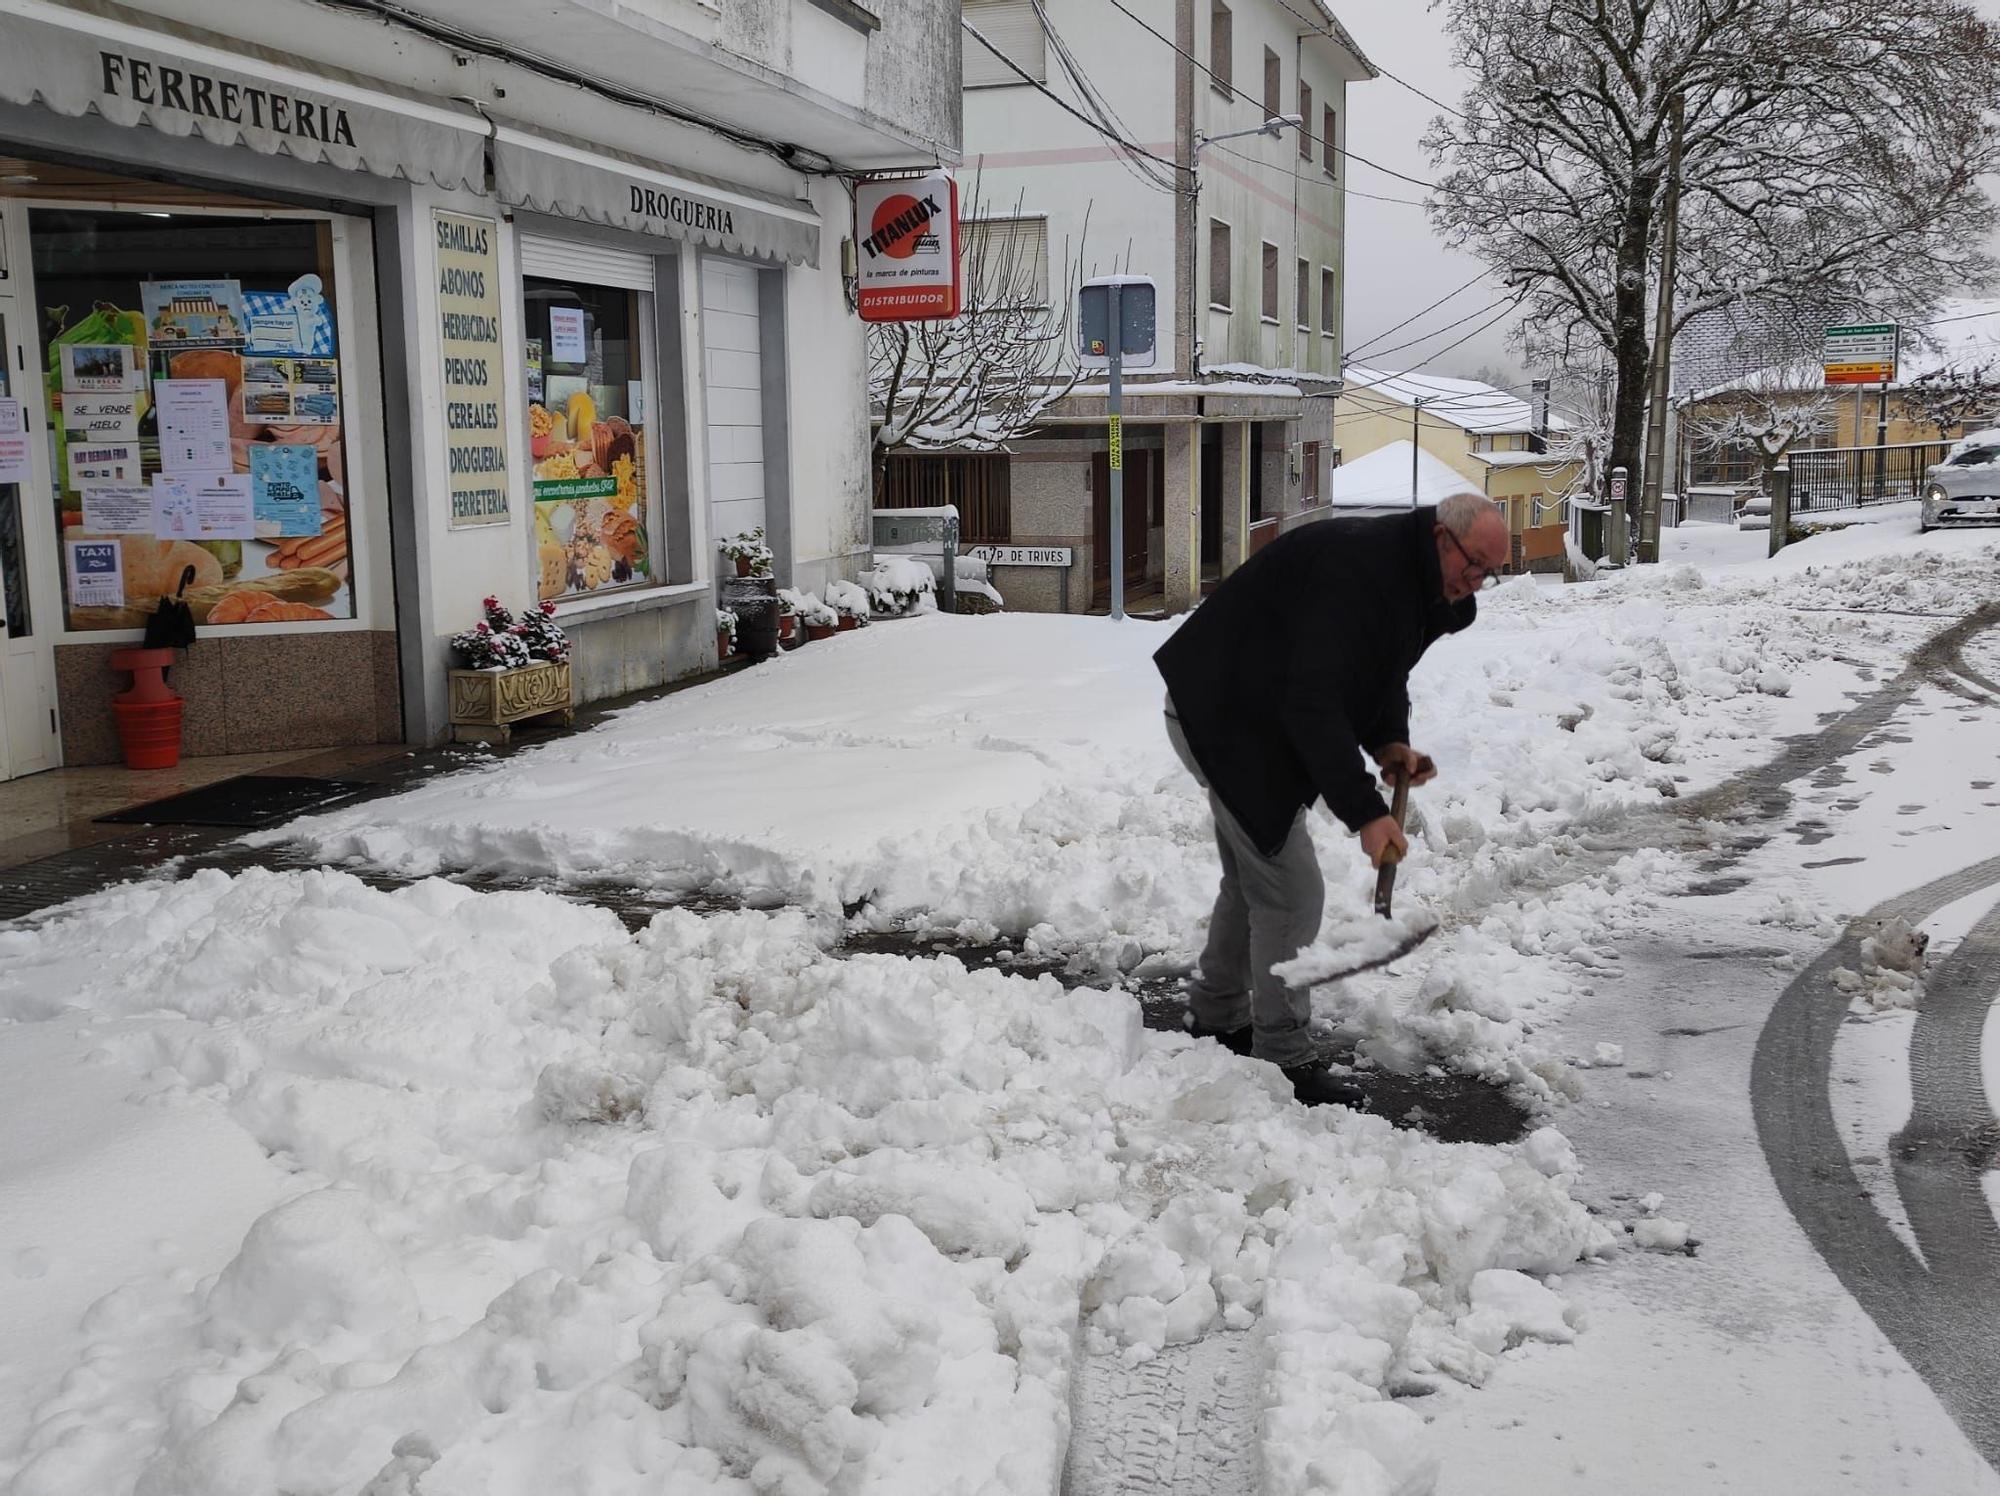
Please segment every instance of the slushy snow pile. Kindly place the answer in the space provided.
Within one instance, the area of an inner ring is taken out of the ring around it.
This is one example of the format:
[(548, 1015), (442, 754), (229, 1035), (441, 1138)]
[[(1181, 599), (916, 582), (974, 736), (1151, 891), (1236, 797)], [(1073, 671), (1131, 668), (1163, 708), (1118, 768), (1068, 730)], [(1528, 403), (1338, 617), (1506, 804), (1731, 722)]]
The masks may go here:
[(1145, 1032), (1129, 999), (935, 960), (828, 956), (804, 913), (664, 914), (634, 937), (610, 915), (542, 894), (480, 894), (438, 880), (383, 894), (342, 873), (289, 872), (142, 884), (86, 901), (41, 928), (0, 934), (0, 1014), (95, 1028), (157, 1106), (220, 1108), (291, 1173), (232, 1259), (203, 1276), (143, 1272), (89, 1311), (76, 1372), (35, 1408), (23, 1449), (0, 1457), (11, 1495), (270, 1496), (270, 1492), (505, 1496), (549, 1492), (1049, 1492), (1058, 1474), (1072, 1358), (1092, 1346), (1136, 1359), (1223, 1327), (1257, 1326), (1272, 1348), (1272, 1465), (1295, 1473), (1285, 1490), (1335, 1489), (1388, 1454), (1404, 1412), (1379, 1406), (1394, 1383), (1441, 1374), (1477, 1383), (1520, 1337), (1562, 1338), (1561, 1306), (1529, 1280), (1608, 1247), (1612, 1235), (1568, 1197), (1561, 1148), (1544, 1135), (1520, 1149), (1444, 1145), (1353, 1113), (1298, 1109), (1275, 1072), (1181, 1037)]
[[(1299, 1109), (1272, 1068), (1142, 1025), (1122, 981), (1190, 967), (1217, 873), (1206, 804), (1165, 743), (1151, 655), (1166, 627), (1048, 617), (924, 618), (848, 633), (724, 682), (631, 709), (593, 730), (264, 838), (415, 875), (481, 869), (739, 894), (749, 909), (705, 918), (668, 910), (642, 932), (552, 893), (481, 893), (437, 879), (385, 894), (341, 872), (205, 874), (127, 886), (0, 935), (0, 1059), (77, 1044), (88, 1065), (32, 1071), (6, 1104), (43, 1136), (88, 1135), (77, 1080), (118, 1076), (122, 1126), (201, 1125), (202, 1148), (156, 1158), (175, 1193), (242, 1212), (219, 1251), (181, 1261), (138, 1208), (101, 1242), (27, 1231), (5, 1260), (49, 1302), (95, 1287), (35, 1351), (57, 1370), (0, 1401), (0, 1488), (10, 1496), (638, 1496), (1029, 1496), (1055, 1490), (1077, 1357), (1145, 1358), (1218, 1331), (1258, 1337), (1263, 1470), (1277, 1496), (1425, 1496), (1437, 1471), (1411, 1391), (1447, 1378), (1478, 1385), (1518, 1346), (1579, 1333), (1556, 1276), (1621, 1244), (1680, 1250), (1688, 1227), (1650, 1212), (1626, 1235), (1576, 1204), (1577, 1156), (1553, 1125), (1508, 1148), (1442, 1144), (1345, 1109)], [(1618, 977), (1620, 931), (1689, 876), (1685, 858), (1657, 847), (1672, 801), (1762, 758), (1855, 683), (1837, 656), (1888, 663), (1932, 625), (1899, 618), (1994, 594), (1991, 542), (1955, 535), (1886, 561), (1843, 533), (1741, 574), (1680, 568), (1557, 590), (1518, 580), (1484, 598), (1479, 628), (1439, 645), (1412, 682), (1417, 740), (1445, 772), (1417, 796), (1397, 910), (1441, 927), (1407, 967), (1318, 988), (1315, 1009), (1373, 1065), (1453, 1066), (1556, 1108), (1616, 1046), (1570, 1065), (1554, 1025), (1573, 994)], [(1096, 991), (936, 959), (836, 954), (852, 928), (903, 927), (1065, 959), (1100, 978)], [(1347, 835), (1319, 815), (1310, 824), (1330, 889), (1325, 962), (1362, 939), (1371, 880)], [(0, 1205), (28, 1186), (0, 1160)]]

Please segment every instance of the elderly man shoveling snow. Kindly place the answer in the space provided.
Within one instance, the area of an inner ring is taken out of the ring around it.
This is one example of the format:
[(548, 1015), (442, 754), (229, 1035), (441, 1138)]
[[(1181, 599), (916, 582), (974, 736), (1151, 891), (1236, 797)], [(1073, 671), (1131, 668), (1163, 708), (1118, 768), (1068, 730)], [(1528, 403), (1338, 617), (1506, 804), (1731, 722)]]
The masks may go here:
[(1489, 583), (1511, 554), (1503, 512), (1483, 496), (1465, 493), (1402, 515), (1328, 520), (1298, 528), (1260, 550), (1216, 589), (1154, 657), (1168, 687), (1167, 732), (1183, 763), (1208, 792), (1223, 874), (1198, 972), (1188, 989), (1191, 1031), (1280, 1066), (1301, 1102), (1354, 1104), (1361, 1092), (1331, 1074), (1308, 1035), (1309, 990), (1290, 987), (1271, 970), (1316, 938), (1324, 909), (1324, 884), (1305, 823), (1306, 810), (1319, 798), (1356, 835), (1373, 866), (1400, 860), (1408, 845), (1362, 758), (1365, 749), (1389, 779), (1421, 785), (1435, 775), (1435, 764), (1409, 745), (1407, 676), (1431, 643), (1475, 619), (1474, 592)]

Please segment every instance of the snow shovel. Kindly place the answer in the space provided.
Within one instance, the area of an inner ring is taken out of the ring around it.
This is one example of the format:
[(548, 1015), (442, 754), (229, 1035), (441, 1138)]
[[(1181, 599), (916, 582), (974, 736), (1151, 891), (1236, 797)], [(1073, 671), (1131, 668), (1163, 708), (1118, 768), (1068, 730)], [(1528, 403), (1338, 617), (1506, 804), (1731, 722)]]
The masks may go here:
[[(1356, 920), (1351, 938), (1339, 937), (1343, 944), (1361, 946), (1360, 958), (1336, 969), (1322, 969), (1310, 954), (1276, 969), (1290, 982), (1307, 985), (1336, 981), (1390, 965), (1413, 951), (1436, 933), (1440, 923), (1436, 919), (1399, 931), (1391, 908), (1398, 856), (1392, 847), (1386, 850), (1378, 872), (1373, 911), (1387, 926)], [(1400, 831), (1405, 825), (1410, 784), (1407, 772), (1399, 769), (1391, 771), (1393, 795), (1390, 813)]]

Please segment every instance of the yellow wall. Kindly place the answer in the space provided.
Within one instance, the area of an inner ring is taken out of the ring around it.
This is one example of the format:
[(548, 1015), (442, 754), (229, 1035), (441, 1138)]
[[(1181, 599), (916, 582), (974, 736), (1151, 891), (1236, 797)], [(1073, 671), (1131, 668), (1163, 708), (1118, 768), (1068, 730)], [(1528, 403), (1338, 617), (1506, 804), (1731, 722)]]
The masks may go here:
[[(1412, 433), (1411, 407), (1365, 392), (1340, 396), (1335, 411), (1334, 438), (1346, 463), (1399, 441), (1409, 441)], [(1476, 488), (1483, 483), (1487, 469), (1472, 456), (1472, 436), (1461, 427), (1426, 416), (1417, 423), (1419, 446), (1426, 452), (1456, 469)]]
[[(1550, 476), (1534, 466), (1492, 467), (1475, 456), (1476, 437), (1463, 428), (1433, 417), (1421, 417), (1418, 426), (1420, 448), (1465, 475), (1471, 487), (1508, 506), (1510, 523), (1517, 532), (1532, 521), (1529, 505), (1522, 501), (1536, 494), (1551, 496), (1564, 492), (1577, 473), (1574, 464)], [(1334, 431), (1345, 464), (1391, 444), (1411, 439), (1411, 407), (1365, 392), (1343, 395), (1336, 406)], [(1495, 451), (1528, 450), (1526, 435), (1502, 434), (1492, 439)], [(1559, 512), (1542, 515), (1543, 526), (1562, 524)]]

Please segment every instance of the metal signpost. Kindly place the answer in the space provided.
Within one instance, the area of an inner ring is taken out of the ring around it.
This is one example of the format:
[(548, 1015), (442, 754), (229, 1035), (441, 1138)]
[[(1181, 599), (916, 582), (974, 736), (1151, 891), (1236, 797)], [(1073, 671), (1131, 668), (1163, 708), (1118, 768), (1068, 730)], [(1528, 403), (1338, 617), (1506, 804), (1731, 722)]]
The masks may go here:
[(1888, 388), (1897, 378), (1901, 327), (1896, 324), (1866, 324), (1825, 328), (1824, 333), (1823, 364), (1825, 385), (1855, 387), (1854, 446), (1857, 450), (1855, 500), (1861, 502), (1861, 467), (1858, 449), (1862, 446), (1863, 388), (1871, 383), (1878, 386), (1876, 498), (1882, 497), (1884, 472), (1879, 450), (1886, 441)]
[[(1124, 618), (1124, 486), (1122, 426), (1122, 374), (1128, 360), (1135, 368), (1151, 368), (1155, 361), (1155, 283), (1148, 277), (1114, 276), (1086, 281), (1079, 293), (1080, 366), (1108, 369), (1108, 480), (1110, 572), (1110, 617)], [(1102, 544), (1107, 537), (1094, 537), (1094, 543)]]

